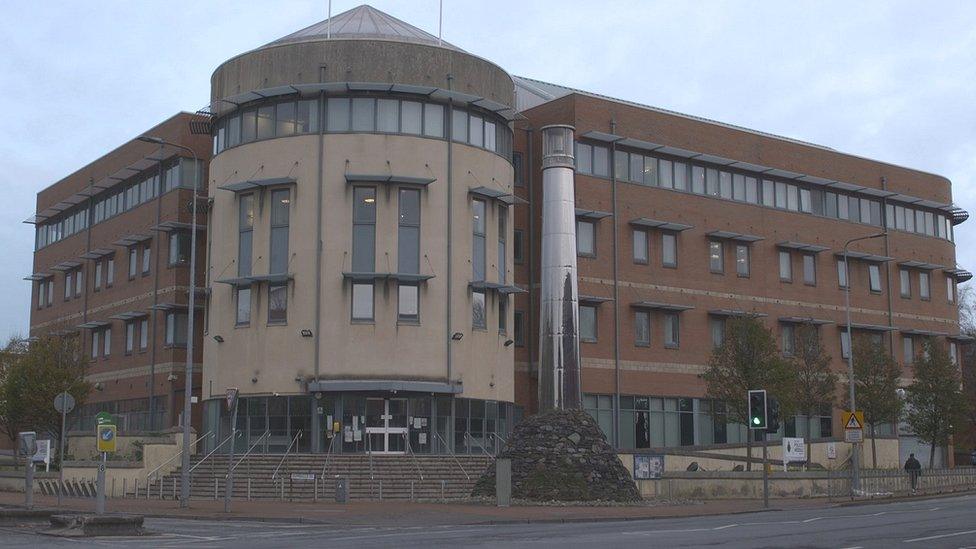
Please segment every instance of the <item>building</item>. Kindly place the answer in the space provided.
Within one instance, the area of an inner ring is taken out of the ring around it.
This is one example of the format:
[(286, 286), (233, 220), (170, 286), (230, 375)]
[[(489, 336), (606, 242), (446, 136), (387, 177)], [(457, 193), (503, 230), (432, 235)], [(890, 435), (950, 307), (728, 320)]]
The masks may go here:
[[(94, 415), (101, 411), (115, 413), (122, 431), (161, 430), (178, 424), (183, 402), (187, 333), (187, 293), (189, 284), (190, 220), (189, 205), (193, 196), (194, 162), (191, 154), (171, 146), (162, 147), (133, 139), (38, 193), (36, 214), (26, 221), (37, 226), (33, 270), (26, 279), (32, 281), (31, 335), (53, 334), (81, 338), (81, 345), (91, 360), (88, 377), (97, 387), (86, 403), (72, 414), (71, 429), (94, 429)], [(210, 136), (191, 134), (189, 124), (194, 115), (179, 113), (143, 133), (191, 148), (199, 158), (196, 177), (203, 183), (210, 151)], [(195, 378), (199, 376), (200, 353), (197, 345)]]
[[(907, 368), (925, 337), (935, 337), (960, 356), (956, 284), (972, 276), (956, 265), (952, 231), (969, 215), (952, 204), (950, 182), (943, 177), (839, 152), (825, 147), (523, 78), (368, 6), (361, 6), (223, 62), (214, 72), (209, 106), (213, 143), (187, 133), (184, 114), (146, 133), (172, 131), (206, 158), (202, 147), (213, 147), (204, 190), (210, 198), (199, 279), (207, 305), (202, 324), (201, 429), (215, 434), (211, 446), (229, 437), (231, 413), (224, 404), (226, 389), (239, 389), (238, 429), (264, 452), (380, 452), (482, 452), (502, 443), (521, 413), (534, 413), (538, 400), (540, 249), (542, 229), (542, 128), (557, 124), (575, 127), (575, 215), (579, 298), (578, 317), (584, 405), (620, 450), (743, 442), (745, 427), (721, 421), (721, 403), (709, 402), (699, 376), (729, 316), (761, 316), (790, 354), (796, 324), (815, 323), (840, 375), (850, 346), (844, 334), (844, 287), (849, 285), (856, 331), (883, 339)], [(82, 283), (84, 302), (52, 300), (75, 267), (95, 268), (113, 250), (122, 255), (168, 221), (187, 223), (176, 199), (189, 200), (188, 190), (158, 197), (158, 220), (127, 212), (104, 225), (85, 229), (93, 241), (59, 235), (35, 254), (36, 303), (31, 330), (47, 329), (71, 317), (94, 338), (111, 325), (121, 335), (134, 318), (160, 324), (153, 394), (168, 395), (165, 423), (171, 424), (181, 394), (164, 382), (181, 351), (167, 346), (158, 303), (185, 304), (185, 268), (162, 271), (155, 294), (140, 272), (118, 299)], [(42, 192), (38, 201), (39, 244), (73, 204), (88, 203), (90, 219), (97, 219), (96, 200), (82, 193), (93, 177), (99, 198), (123, 186), (98, 187), (100, 178), (159, 152), (147, 144), (131, 143), (88, 168)], [(105, 401), (146, 398), (145, 391), (110, 389), (145, 365), (97, 357)], [(787, 420), (783, 434), (825, 438), (839, 433), (839, 410), (825, 410), (819, 417)], [(851, 245), (849, 277), (840, 256), (848, 239), (882, 232), (888, 236)]]

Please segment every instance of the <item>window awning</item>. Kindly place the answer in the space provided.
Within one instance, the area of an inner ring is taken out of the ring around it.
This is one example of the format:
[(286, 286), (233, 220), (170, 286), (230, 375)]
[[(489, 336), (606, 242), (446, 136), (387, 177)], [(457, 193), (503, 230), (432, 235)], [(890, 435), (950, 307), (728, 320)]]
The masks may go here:
[(946, 336), (947, 339), (958, 342), (963, 343), (968, 343), (973, 342), (976, 338), (965, 334), (959, 333), (961, 334), (950, 334)]
[(501, 294), (505, 295), (512, 294), (516, 294), (527, 293), (527, 290), (523, 288), (516, 285), (505, 285), (500, 287), (497, 291)]
[(406, 273), (390, 273), (390, 278), (402, 283), (423, 282), (436, 277), (432, 274)]
[(783, 249), (794, 250), (811, 253), (818, 253), (829, 250), (828, 247), (812, 244), (808, 244), (791, 241), (783, 241), (776, 244), (777, 247)]
[[(173, 221), (167, 221), (151, 227), (151, 229), (156, 231), (163, 232), (188, 231), (192, 229), (192, 224), (190, 223)], [(197, 224), (197, 231), (205, 231), (208, 227), (204, 224)]]
[(661, 230), (679, 232), (693, 228), (693, 226), (691, 225), (673, 222), (668, 222), (642, 217), (631, 220), (630, 224), (634, 226), (650, 228), (655, 228)]
[(601, 211), (595, 210), (588, 210), (579, 208), (575, 208), (575, 217), (580, 218), (591, 220), (600, 220), (604, 218), (612, 216), (612, 213), (608, 212)]
[(81, 263), (76, 261), (63, 261), (49, 268), (55, 271), (64, 272), (72, 270), (81, 266)]
[(278, 177), (276, 178), (270, 178), (254, 180), (250, 180), (227, 184), (218, 186), (218, 189), (230, 191), (236, 193), (240, 193), (255, 190), (262, 190), (270, 186), (291, 185), (296, 184), (296, 179), (288, 177)]
[(973, 274), (967, 270), (959, 268), (953, 269), (945, 269), (944, 272), (949, 276), (956, 278), (957, 282), (965, 282), (973, 278)]
[(484, 186), (475, 187), (469, 188), (469, 194), (485, 198), (499, 201), (508, 205), (513, 205), (516, 201), (520, 201), (522, 200), (509, 193)]
[(422, 177), (416, 177), (403, 175), (387, 174), (351, 174), (347, 173), (345, 176), (346, 182), (350, 184), (355, 183), (375, 183), (413, 185), (426, 186), (436, 181), (436, 178)]
[(819, 319), (808, 317), (787, 316), (785, 317), (779, 317), (778, 321), (782, 323), (791, 324), (802, 324), (825, 325), (834, 323), (834, 321), (825, 319)]
[(767, 317), (767, 314), (753, 311), (749, 311), (728, 309), (713, 309), (708, 311), (708, 315), (728, 317), (753, 317), (758, 318)]
[[(892, 261), (894, 258), (886, 256), (871, 254), (862, 252), (848, 251), (846, 257), (850, 260), (859, 260), (867, 262), (878, 263)], [(842, 259), (845, 257), (845, 252), (835, 252), (835, 257)]]
[(82, 259), (87, 259), (92, 260), (99, 259), (105, 256), (110, 255), (114, 255), (115, 251), (110, 249), (103, 248), (100, 248), (83, 253), (79, 257)]
[(484, 281), (469, 281), (469, 288), (473, 290), (483, 290), (496, 291), (501, 294), (523, 293), (527, 291), (520, 287), (496, 282)]
[(635, 308), (644, 309), (660, 310), (672, 312), (681, 312), (695, 308), (692, 306), (682, 305), (648, 301), (639, 301), (631, 303), (631, 307)]
[(128, 247), (152, 239), (152, 235), (138, 234), (130, 234), (113, 242), (113, 245), (124, 247)]
[(280, 273), (276, 274), (271, 274), (255, 275), (222, 279), (213, 282), (227, 284), (236, 287), (244, 287), (259, 283), (275, 284), (290, 281), (294, 279), (294, 273)]
[(110, 326), (112, 322), (104, 321), (90, 321), (76, 326), (77, 329), (97, 329), (103, 327)]
[[(897, 327), (882, 325), (877, 325), (861, 323), (851, 323), (851, 328), (855, 330), (887, 332), (897, 330)], [(846, 331), (847, 327), (846, 323), (836, 325), (840, 329)]]
[(598, 305), (608, 302), (613, 301), (613, 298), (609, 297), (598, 296), (588, 295), (579, 295), (578, 298), (579, 303)]
[(417, 283), (424, 282), (435, 277), (433, 274), (407, 273), (371, 272), (342, 272), (343, 278), (357, 282), (370, 282), (378, 280), (395, 280), (399, 282), (410, 283)]
[(900, 332), (905, 335), (915, 336), (934, 337), (944, 337), (950, 335), (946, 332), (932, 331), (928, 330), (918, 329), (901, 329)]
[[(149, 307), (151, 310), (162, 311), (185, 310), (188, 309), (188, 305), (185, 303), (165, 302), (167, 303), (160, 303)], [(203, 304), (199, 303), (194, 303), (194, 309), (203, 309)]]
[(624, 139), (622, 136), (591, 130), (580, 135), (580, 137), (587, 139), (609, 143), (616, 142)]
[(128, 312), (120, 313), (109, 317), (109, 319), (126, 321), (131, 320), (148, 317), (148, 313), (144, 311), (130, 311)]
[(53, 275), (49, 273), (33, 273), (23, 278), (23, 280), (28, 281), (38, 281), (45, 280), (49, 278), (53, 277)]
[(751, 243), (763, 240), (763, 237), (721, 230), (717, 230), (706, 233), (706, 237), (714, 239), (720, 239), (731, 240), (740, 242)]
[(945, 266), (937, 264), (930, 263), (914, 260), (910, 260), (908, 261), (904, 261), (898, 262), (898, 265), (902, 267), (918, 269), (923, 270), (930, 270), (944, 269)]

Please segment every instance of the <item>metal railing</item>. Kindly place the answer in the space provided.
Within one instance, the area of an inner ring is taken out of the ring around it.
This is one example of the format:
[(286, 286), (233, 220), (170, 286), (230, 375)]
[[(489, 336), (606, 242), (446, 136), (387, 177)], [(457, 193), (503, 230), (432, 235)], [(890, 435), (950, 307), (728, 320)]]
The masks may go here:
[(256, 447), (261, 443), (263, 439), (270, 437), (270, 430), (266, 430), (248, 449), (237, 461), (236, 463), (232, 465), (225, 476), (225, 478), (229, 478), (230, 474), (251, 454), (255, 447)]
[(296, 435), (292, 440), (287, 448), (285, 453), (279, 462), (273, 473), (272, 478), (273, 482), (277, 477), (278, 473), (284, 462), (297, 442), (299, 438), (303, 435), (303, 431), (299, 429)]
[(331, 439), (326, 452), (325, 462), (324, 463), (321, 471), (319, 477), (323, 479), (325, 478), (325, 473), (331, 459), (335, 442), (339, 437), (338, 433), (334, 433), (334, 435)]
[(424, 476), (421, 469), (420, 465), (419, 460), (413, 451), (409, 439), (409, 431), (402, 433), (403, 435), (407, 452), (413, 459), (415, 465), (420, 479), (422, 481), (424, 480)]
[(464, 434), (464, 440), (472, 442), (475, 444), (481, 449), (484, 455), (490, 458), (494, 459), (495, 456), (490, 453), (479, 441), (472, 436), (469, 432), (465, 431)]
[(455, 453), (453, 448), (438, 434), (436, 430), (432, 429), (431, 434), (438, 439), (454, 460), (461, 471), (465, 475), (466, 479), (470, 480), (470, 476), (465, 470), (461, 464)]
[[(209, 459), (222, 447), (231, 440), (234, 434), (229, 435), (212, 450), (202, 459), (191, 467), (189, 471), (191, 473), (198, 467)], [(237, 436), (240, 437), (244, 435), (244, 431), (237, 431)]]
[(494, 437), (496, 441), (495, 448), (494, 448), (496, 457), (503, 450), (505, 445), (507, 445), (507, 440), (503, 437), (495, 433), (489, 433), (489, 437)]
[(370, 434), (364, 426), (364, 435), (366, 438), (366, 449), (368, 457), (368, 461), (370, 474), (370, 478), (371, 484), (374, 479), (373, 461), (372, 457), (371, 440)]
[[(149, 472), (146, 477), (146, 485), (149, 486), (152, 481), (152, 478), (155, 473), (157, 481), (161, 477), (158, 473), (163, 467), (171, 463), (182, 456), (182, 449), (171, 457)], [(190, 445), (195, 445), (200, 441), (208, 437), (217, 435), (212, 431), (198, 437)]]

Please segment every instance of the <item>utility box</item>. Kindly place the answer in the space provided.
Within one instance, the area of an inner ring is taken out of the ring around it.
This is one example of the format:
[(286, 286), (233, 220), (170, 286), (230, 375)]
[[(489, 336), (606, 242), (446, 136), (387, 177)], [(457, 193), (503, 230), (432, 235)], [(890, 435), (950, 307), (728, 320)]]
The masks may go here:
[(338, 503), (348, 503), (349, 498), (348, 481), (345, 477), (336, 476), (335, 481), (335, 501)]
[(498, 507), (506, 507), (510, 506), (512, 489), (511, 459), (504, 459), (500, 458), (495, 461), (496, 471), (496, 502)]

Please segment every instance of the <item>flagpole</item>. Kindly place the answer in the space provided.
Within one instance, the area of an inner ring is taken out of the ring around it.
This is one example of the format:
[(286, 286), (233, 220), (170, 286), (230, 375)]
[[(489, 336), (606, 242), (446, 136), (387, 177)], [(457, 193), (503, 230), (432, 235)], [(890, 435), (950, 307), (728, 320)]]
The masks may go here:
[(331, 13), (332, 1), (328, 0), (328, 7), (327, 30), (327, 39), (331, 39)]
[(442, 45), (442, 39), (443, 17), (443, 0), (439, 0), (439, 22), (438, 45)]

